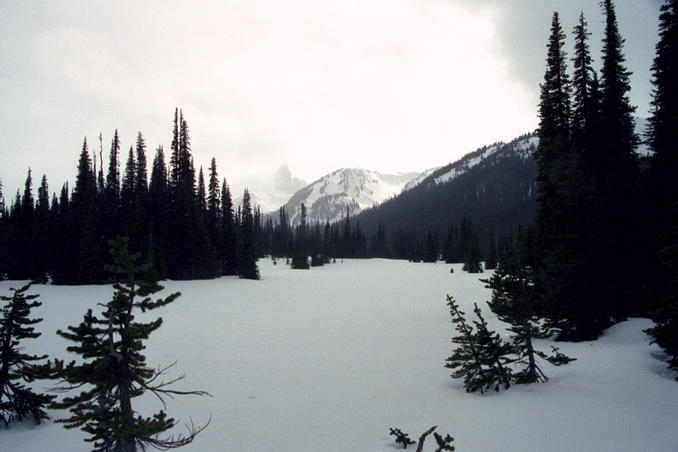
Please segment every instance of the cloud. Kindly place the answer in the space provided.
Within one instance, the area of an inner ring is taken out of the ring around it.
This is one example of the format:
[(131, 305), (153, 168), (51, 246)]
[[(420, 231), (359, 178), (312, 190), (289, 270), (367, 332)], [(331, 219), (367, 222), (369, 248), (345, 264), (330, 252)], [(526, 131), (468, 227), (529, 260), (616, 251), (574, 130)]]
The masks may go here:
[[(537, 86), (541, 79), (552, 0), (501, 2), (497, 0), (347, 0), (343, 1), (291, 0), (284, 2), (260, 0), (214, 2), (89, 2), (82, 4), (5, 2), (0, 20), (0, 115), (4, 133), (0, 135), (5, 193), (20, 185), (29, 164), (37, 176), (46, 172), (54, 189), (67, 179), (72, 181), (83, 135), (93, 144), (102, 131), (105, 150), (116, 127), (127, 147), (141, 129), (151, 150), (159, 144), (169, 145), (173, 108), (182, 107), (191, 129), (196, 164), (206, 166), (214, 155), (221, 173), (238, 192), (246, 185), (255, 185), (285, 162), (303, 179), (312, 180), (336, 168), (360, 166), (388, 172), (420, 170), (448, 162), (478, 146), (500, 139), (507, 139), (536, 127)], [(596, 2), (573, 0), (572, 7)], [(620, 0), (619, 9), (637, 10)]]
[(307, 182), (298, 178), (292, 176), (290, 169), (286, 165), (282, 165), (273, 175), (273, 189), (278, 193), (283, 193), (292, 194), (307, 185)]

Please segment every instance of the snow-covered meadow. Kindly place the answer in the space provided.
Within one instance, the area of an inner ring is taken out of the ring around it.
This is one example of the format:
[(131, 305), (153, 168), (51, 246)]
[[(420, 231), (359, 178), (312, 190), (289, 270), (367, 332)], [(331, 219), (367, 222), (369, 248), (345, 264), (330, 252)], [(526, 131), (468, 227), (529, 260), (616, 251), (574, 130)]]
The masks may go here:
[[(351, 260), (306, 271), (292, 270), (285, 264), (259, 261), (262, 281), (250, 281), (229, 277), (206, 281), (164, 282), (166, 292), (180, 290), (183, 296), (159, 312), (165, 323), (147, 342), (148, 364), (160, 367), (178, 361), (168, 377), (187, 374), (175, 388), (208, 390), (213, 397), (185, 397), (168, 400), (168, 414), (184, 422), (211, 423), (185, 451), (389, 451), (396, 447), (388, 427), (399, 427), (415, 439), (430, 426), (438, 425), (438, 432), (452, 434), (457, 451), (678, 451), (678, 386), (641, 329), (651, 326), (647, 319), (633, 319), (613, 327), (597, 342), (557, 344), (563, 352), (579, 360), (559, 368), (544, 364), (549, 383), (514, 387), (502, 393), (466, 394), (460, 380), (452, 380), (443, 365), (450, 352), (453, 329), (444, 296), (451, 293), (468, 314), (477, 301), (493, 327), (501, 327), (484, 304), (490, 295), (476, 275), (465, 274), (457, 265), (452, 275), (449, 265), (380, 260)], [(79, 323), (85, 311), (110, 298), (110, 286), (63, 287), (34, 285), (30, 293), (39, 293), (43, 306), (33, 312), (44, 319), (39, 326), (44, 335), (24, 344), (27, 350), (69, 360), (65, 343), (54, 331)], [(38, 426), (26, 423), (0, 431), (0, 451), (90, 451), (82, 433), (48, 421)], [(155, 398), (143, 396), (134, 407), (148, 416), (161, 407)], [(20, 283), (1, 281), (0, 294)], [(537, 341), (547, 352), (552, 341)], [(51, 411), (53, 420), (67, 413)], [(434, 450), (432, 437), (424, 450)], [(52, 383), (39, 382), (39, 389)]]

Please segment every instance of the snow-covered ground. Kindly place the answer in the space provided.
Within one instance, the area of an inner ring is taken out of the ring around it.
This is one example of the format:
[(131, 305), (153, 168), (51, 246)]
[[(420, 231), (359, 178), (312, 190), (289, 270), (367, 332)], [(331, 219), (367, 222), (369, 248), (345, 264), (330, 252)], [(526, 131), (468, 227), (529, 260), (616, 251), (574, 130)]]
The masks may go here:
[[(204, 423), (211, 415), (211, 425), (184, 451), (390, 451), (396, 447), (388, 427), (399, 427), (415, 438), (432, 425), (438, 425), (438, 432), (454, 435), (457, 451), (678, 451), (678, 386), (641, 329), (651, 326), (647, 319), (633, 319), (611, 328), (598, 342), (558, 344), (563, 352), (579, 360), (557, 369), (545, 363), (544, 370), (552, 378), (548, 383), (514, 387), (496, 394), (465, 393), (460, 380), (452, 380), (442, 363), (450, 353), (453, 330), (444, 296), (452, 293), (466, 312), (471, 314), (473, 302), (487, 301), (489, 294), (476, 275), (464, 274), (458, 266), (451, 275), (449, 265), (380, 260), (351, 260), (302, 272), (267, 260), (260, 262), (262, 281), (246, 281), (231, 277), (208, 281), (166, 282), (166, 291), (180, 290), (183, 295), (160, 313), (166, 322), (147, 342), (148, 364), (162, 366), (178, 361), (170, 376), (187, 375), (175, 388), (207, 390), (213, 397), (181, 397), (168, 402), (168, 413), (184, 422)], [(86, 310), (108, 300), (112, 290), (105, 286), (63, 287), (34, 285), (31, 292), (40, 294), (44, 306), (34, 311), (45, 320), (39, 326), (44, 333), (39, 339), (24, 342), (28, 351), (66, 358), (66, 343), (53, 332), (78, 323)], [(88, 451), (83, 433), (48, 422), (36, 427), (25, 423), (0, 432), (1, 451)], [(158, 401), (145, 396), (134, 406), (146, 416), (159, 409)], [(500, 325), (483, 303), (485, 314), (494, 328)], [(0, 294), (19, 283), (2, 281)], [(552, 341), (537, 341), (545, 351)], [(424, 450), (434, 450), (432, 437)], [(67, 414), (53, 411), (53, 419)]]

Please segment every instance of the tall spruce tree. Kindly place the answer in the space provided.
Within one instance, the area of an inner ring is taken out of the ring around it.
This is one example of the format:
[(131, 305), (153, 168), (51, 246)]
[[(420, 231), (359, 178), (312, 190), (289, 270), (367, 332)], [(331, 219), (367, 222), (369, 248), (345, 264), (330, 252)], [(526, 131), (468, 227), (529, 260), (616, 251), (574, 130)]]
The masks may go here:
[(106, 266), (113, 278), (114, 295), (99, 318), (90, 308), (78, 326), (69, 326), (67, 331), (57, 331), (58, 335), (74, 343), (67, 350), (81, 355), (82, 361), (72, 361), (66, 365), (57, 359), (49, 365), (52, 375), (62, 381), (61, 391), (80, 390), (79, 394), (54, 403), (55, 408), (70, 409), (71, 417), (56, 421), (64, 424), (65, 428), (79, 428), (90, 435), (86, 440), (93, 443), (95, 451), (135, 452), (139, 448), (144, 451), (148, 445), (161, 450), (179, 447), (190, 443), (204, 427), (189, 427), (187, 434), (163, 438), (159, 437), (178, 423), (162, 410), (147, 418), (133, 410), (133, 400), (145, 393), (152, 393), (164, 403), (166, 398), (185, 394), (206, 395), (201, 391), (176, 391), (167, 386), (178, 379), (167, 382), (158, 381), (170, 367), (155, 369), (148, 366), (143, 352), (145, 340), (163, 324), (161, 318), (145, 323), (134, 320), (136, 312), (156, 309), (171, 303), (179, 296), (178, 292), (154, 301), (151, 296), (163, 288), (155, 283), (139, 280), (139, 275), (146, 273), (148, 265), (136, 265), (140, 254), (129, 254), (127, 238), (118, 237), (110, 242), (113, 265)]
[(254, 220), (252, 212), (251, 201), (249, 190), (245, 189), (243, 195), (241, 221), (239, 233), (239, 262), (238, 266), (240, 278), (258, 280), (260, 276), (257, 264), (256, 238)]
[(118, 207), (120, 196), (120, 189), (121, 187), (119, 165), (120, 141), (117, 129), (116, 129), (111, 143), (111, 147), (109, 157), (108, 171), (106, 175), (105, 195), (107, 206), (110, 209), (109, 214), (114, 212)]
[(539, 112), (540, 121), (538, 133), (539, 142), (535, 157), (538, 167), (538, 206), (536, 220), (540, 253), (537, 266), (536, 281), (539, 297), (545, 301), (541, 311), (546, 314), (550, 326), (558, 331), (559, 339), (583, 340), (594, 339), (610, 324), (609, 311), (599, 297), (593, 296), (598, 290), (594, 279), (596, 266), (599, 262), (599, 218), (597, 214), (596, 189), (586, 165), (585, 152), (577, 147), (590, 141), (588, 131), (594, 122), (595, 112), (590, 111), (591, 91), (590, 75), (586, 24), (582, 15), (575, 31), (575, 109), (570, 104), (572, 89), (566, 66), (565, 35), (560, 24), (558, 13), (554, 13), (547, 50), (547, 67), (541, 89)]
[(37, 423), (48, 418), (45, 408), (56, 396), (36, 393), (24, 383), (32, 383), (38, 375), (39, 362), (46, 359), (47, 355), (40, 356), (27, 354), (23, 350), (22, 340), (38, 338), (42, 333), (35, 331), (35, 325), (43, 320), (39, 318), (30, 318), (30, 309), (41, 306), (41, 302), (37, 301), (38, 295), (26, 295), (31, 285), (30, 283), (18, 289), (10, 289), (13, 293), (12, 297), (0, 296), (0, 300), (6, 302), (2, 307), (2, 316), (0, 320), (0, 419), (6, 426), (14, 420), (32, 419)]
[(455, 328), (459, 334), (452, 338), (452, 342), (459, 345), (453, 351), (452, 355), (446, 359), (445, 368), (455, 369), (452, 378), (463, 378), (466, 391), (473, 392), (480, 390), (481, 394), (493, 387), (496, 392), (502, 385), (506, 390), (510, 387), (514, 379), (511, 369), (506, 365), (512, 362), (510, 355), (513, 351), (512, 346), (502, 340), (496, 332), (490, 331), (486, 322), (478, 306), (474, 303), (474, 312), (478, 320), (473, 320), (473, 326), (467, 324), (464, 317), (465, 313), (461, 311), (453, 298), (448, 295), (447, 300), (453, 322), (456, 326)]
[(639, 242), (636, 238), (642, 230), (639, 224), (642, 220), (638, 214), (638, 161), (635, 151), (638, 141), (635, 131), (634, 108), (629, 101), (630, 73), (626, 67), (623, 51), (624, 40), (620, 35), (614, 6), (611, 0), (604, 0), (602, 6), (605, 17), (605, 30), (603, 42), (601, 81), (601, 134), (604, 138), (600, 143), (600, 166), (593, 170), (598, 182), (601, 201), (602, 225), (602, 254), (605, 259), (605, 268), (601, 269), (600, 279), (605, 291), (601, 300), (614, 320), (621, 320), (632, 314), (640, 314), (634, 305), (632, 284), (635, 280), (631, 263), (638, 255), (639, 251), (635, 245)]
[(167, 261), (170, 245), (169, 241), (170, 233), (169, 227), (170, 223), (169, 217), (170, 199), (167, 170), (165, 163), (164, 151), (162, 146), (158, 146), (153, 161), (149, 186), (149, 213), (151, 225), (151, 232), (153, 239), (153, 253), (154, 257), (153, 261), (155, 273), (157, 278), (162, 279), (166, 278), (168, 274)]
[(136, 170), (134, 190), (136, 195), (138, 204), (142, 206), (145, 210), (146, 206), (146, 198), (148, 190), (148, 176), (147, 167), (146, 146), (145, 141), (141, 132), (138, 132), (137, 136), (135, 149), (136, 155)]
[(53, 217), (50, 211), (49, 188), (46, 175), (43, 175), (40, 183), (35, 211), (34, 242), (34, 254), (32, 276), (34, 282), (46, 283), (48, 279), (47, 274), (50, 269), (50, 258), (53, 253)]
[(207, 226), (210, 237), (213, 243), (218, 243), (218, 235), (219, 223), (221, 219), (220, 190), (216, 161), (214, 157), (213, 157), (210, 164), (207, 198)]
[(646, 331), (659, 346), (667, 353), (669, 368), (678, 371), (678, 189), (674, 181), (675, 175), (678, 171), (678, 82), (678, 0), (667, 0), (661, 7), (659, 19), (659, 40), (652, 69), (652, 80), (654, 87), (651, 113), (647, 135), (649, 144), (654, 153), (652, 157), (652, 165), (647, 178), (649, 187), (647, 199), (651, 202), (651, 224), (653, 228), (649, 235), (656, 238), (651, 245), (653, 250), (653, 260), (659, 263), (653, 268), (655, 275), (652, 281), (653, 289), (650, 295), (654, 300), (651, 316), (656, 325)]
[(203, 169), (201, 165), (199, 172), (197, 191), (196, 195), (197, 197), (197, 204), (199, 213), (202, 221), (207, 221), (207, 195), (204, 176)]
[(222, 183), (221, 192), (221, 213), (222, 211), (221, 232), (222, 236), (220, 241), (221, 247), (220, 253), (221, 261), (221, 267), (222, 275), (232, 275), (237, 274), (238, 270), (237, 247), (237, 239), (232, 200), (229, 186), (224, 178)]
[(306, 206), (302, 202), (301, 207), (301, 217), (300, 224), (297, 226), (294, 238), (294, 246), (291, 265), (293, 269), (309, 269), (308, 258), (308, 245), (306, 217)]
[(135, 180), (137, 173), (137, 169), (133, 147), (130, 146), (126, 162), (121, 185), (120, 198), (122, 218), (125, 219), (129, 218), (133, 214), (136, 198), (135, 190), (136, 184)]

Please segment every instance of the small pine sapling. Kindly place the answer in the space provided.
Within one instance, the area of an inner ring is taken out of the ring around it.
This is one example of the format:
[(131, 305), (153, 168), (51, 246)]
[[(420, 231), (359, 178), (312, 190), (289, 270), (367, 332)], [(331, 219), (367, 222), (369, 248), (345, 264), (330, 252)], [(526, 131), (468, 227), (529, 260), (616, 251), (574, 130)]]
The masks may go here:
[(53, 404), (55, 408), (70, 409), (71, 417), (57, 420), (68, 429), (79, 427), (91, 436), (84, 441), (94, 442), (94, 451), (134, 452), (139, 448), (144, 451), (149, 446), (162, 450), (180, 447), (190, 443), (207, 426), (197, 427), (190, 423), (187, 434), (160, 438), (161, 434), (178, 424), (162, 410), (149, 417), (143, 417), (133, 409), (132, 401), (146, 392), (155, 395), (165, 408), (165, 398), (180, 395), (209, 395), (202, 391), (172, 391), (168, 386), (184, 377), (179, 377), (169, 381), (158, 381), (172, 365), (159, 370), (149, 367), (143, 354), (144, 341), (163, 324), (161, 317), (148, 323), (135, 321), (136, 310), (143, 312), (167, 305), (180, 296), (178, 292), (153, 301), (151, 296), (163, 288), (156, 283), (137, 280), (136, 276), (145, 274), (149, 265), (135, 265), (140, 254), (129, 254), (126, 237), (109, 241), (114, 264), (106, 267), (114, 279), (114, 294), (112, 300), (105, 304), (101, 319), (88, 310), (79, 326), (69, 326), (67, 331), (57, 331), (58, 335), (74, 343), (66, 349), (83, 357), (82, 363), (73, 361), (66, 365), (58, 359), (49, 365), (52, 377), (61, 379), (60, 391), (81, 390), (78, 394)]
[(534, 348), (533, 339), (543, 337), (544, 332), (539, 322), (540, 318), (537, 307), (537, 299), (534, 281), (534, 272), (529, 264), (525, 245), (520, 240), (517, 246), (509, 246), (500, 260), (497, 270), (489, 280), (482, 280), (492, 291), (491, 300), (487, 303), (492, 312), (496, 314), (498, 319), (510, 325), (508, 329), (511, 334), (511, 343), (517, 356), (513, 362), (523, 365), (522, 369), (515, 374), (516, 384), (526, 384), (549, 381), (544, 373), (538, 363), (536, 357), (544, 359), (555, 365), (566, 364), (574, 359), (554, 350), (553, 356), (548, 356), (544, 353)]
[(483, 374), (483, 378), (478, 382), (487, 390), (493, 386), (495, 391), (499, 391), (500, 386), (504, 386), (504, 389), (508, 389), (514, 381), (514, 377), (510, 368), (506, 367), (507, 364), (511, 364), (514, 360), (511, 356), (515, 351), (512, 345), (502, 340), (498, 333), (489, 330), (487, 323), (483, 316), (479, 307), (474, 302), (474, 312), (477, 318), (473, 322), (477, 332), (477, 338), (481, 361), (486, 370)]
[(21, 340), (38, 338), (42, 333), (35, 331), (34, 325), (42, 321), (42, 318), (33, 319), (29, 318), (30, 310), (41, 305), (40, 301), (35, 301), (40, 295), (25, 295), (32, 284), (28, 283), (19, 289), (10, 289), (14, 292), (12, 297), (0, 296), (0, 300), (9, 302), (2, 307), (2, 316), (0, 320), (0, 420), (6, 425), (15, 420), (21, 421), (25, 418), (31, 418), (37, 423), (48, 418), (45, 408), (56, 396), (51, 395), (37, 394), (23, 384), (33, 382), (39, 375), (40, 365), (36, 362), (46, 359), (47, 355), (38, 356), (22, 353)]
[[(451, 444), (455, 439), (448, 434), (444, 437), (436, 432), (434, 432), (438, 426), (432, 426), (419, 437), (416, 452), (422, 452), (427, 437), (428, 437), (432, 432), (438, 446), (435, 452), (450, 451), (455, 451), (455, 447)], [(402, 444), (404, 449), (406, 449), (408, 445), (412, 445), (416, 443), (410, 439), (408, 434), (403, 432), (399, 429), (390, 428), (390, 436), (396, 436), (396, 443)]]
[(489, 330), (478, 306), (474, 303), (474, 312), (479, 319), (473, 321), (474, 326), (467, 325), (464, 315), (452, 297), (448, 295), (447, 299), (455, 329), (459, 334), (452, 338), (452, 342), (459, 345), (446, 361), (445, 368), (456, 369), (451, 378), (463, 378), (466, 391), (473, 392), (480, 390), (481, 394), (493, 386), (496, 392), (502, 384), (505, 389), (509, 388), (513, 380), (510, 368), (505, 366), (512, 361), (508, 357), (513, 351), (512, 345), (502, 341), (498, 334)]
[(396, 438), (395, 442), (402, 445), (404, 450), (410, 445), (412, 445), (416, 443), (410, 439), (408, 434), (403, 432), (398, 428), (390, 428), (389, 436), (395, 436)]
[(455, 446), (452, 444), (455, 439), (448, 434), (444, 437), (436, 432), (433, 434), (438, 447), (437, 446), (436, 452), (449, 451), (455, 451)]
[(472, 383), (480, 378), (484, 371), (480, 358), (475, 339), (476, 335), (472, 327), (467, 324), (464, 317), (465, 313), (460, 310), (453, 297), (447, 295), (447, 303), (450, 308), (450, 314), (456, 330), (459, 334), (452, 338), (452, 342), (459, 345), (455, 349), (450, 357), (446, 359), (445, 368), (456, 369), (451, 375), (452, 378), (464, 378), (464, 383), (467, 393), (479, 389), (483, 392), (482, 387), (478, 388)]

